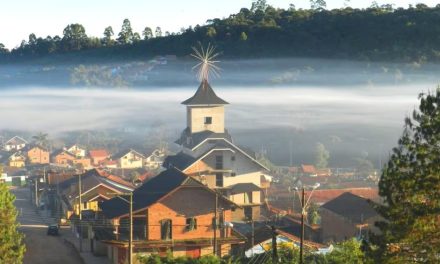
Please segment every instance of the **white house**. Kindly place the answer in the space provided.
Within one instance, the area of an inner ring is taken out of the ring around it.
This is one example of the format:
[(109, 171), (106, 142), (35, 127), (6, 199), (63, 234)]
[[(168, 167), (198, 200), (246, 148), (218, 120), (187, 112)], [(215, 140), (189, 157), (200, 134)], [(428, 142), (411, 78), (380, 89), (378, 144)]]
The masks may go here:
[(132, 149), (128, 149), (130, 150), (125, 150), (118, 153), (114, 155), (112, 159), (118, 161), (118, 166), (119, 168), (130, 169), (139, 168), (143, 168), (144, 164), (144, 160), (147, 158), (144, 155), (137, 151)]
[(4, 146), (4, 150), (7, 151), (16, 151), (21, 149), (25, 147), (28, 142), (22, 138), (18, 136), (14, 136), (14, 137), (5, 142)]
[(70, 147), (65, 149), (68, 152), (76, 157), (80, 157), (82, 158), (86, 156), (86, 149), (82, 148), (76, 144), (75, 144)]
[(159, 149), (155, 149), (150, 155), (145, 158), (145, 167), (149, 169), (153, 170), (157, 169), (161, 167), (164, 161), (165, 157), (165, 153), (164, 151)]

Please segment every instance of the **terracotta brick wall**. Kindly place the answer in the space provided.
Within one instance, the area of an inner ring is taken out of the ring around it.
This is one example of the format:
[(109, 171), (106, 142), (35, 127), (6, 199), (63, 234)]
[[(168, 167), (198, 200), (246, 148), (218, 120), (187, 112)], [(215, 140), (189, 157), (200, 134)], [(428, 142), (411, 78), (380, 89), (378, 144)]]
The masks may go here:
[[(153, 205), (148, 211), (148, 239), (153, 240), (161, 240), (161, 230), (160, 221), (164, 219), (172, 219), (172, 239), (185, 239), (208, 238), (212, 238), (213, 236), (212, 220), (214, 216), (213, 210), (214, 212), (215, 203), (214, 196), (206, 190), (193, 188), (182, 188), (175, 193), (168, 197), (163, 202)], [(197, 220), (197, 230), (186, 231), (186, 218), (190, 217), (195, 217)], [(231, 211), (227, 209), (224, 213), (225, 221), (231, 221)], [(223, 207), (221, 200), (219, 200), (219, 208)], [(217, 234), (220, 237), (221, 232), (218, 229)]]

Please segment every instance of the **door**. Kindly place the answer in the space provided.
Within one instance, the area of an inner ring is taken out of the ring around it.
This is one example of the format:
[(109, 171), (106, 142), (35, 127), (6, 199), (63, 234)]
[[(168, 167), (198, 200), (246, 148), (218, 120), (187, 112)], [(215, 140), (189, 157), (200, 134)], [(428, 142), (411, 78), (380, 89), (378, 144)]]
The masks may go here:
[(187, 247), (186, 250), (186, 256), (190, 257), (191, 258), (199, 258), (201, 255), (201, 248), (199, 247)]

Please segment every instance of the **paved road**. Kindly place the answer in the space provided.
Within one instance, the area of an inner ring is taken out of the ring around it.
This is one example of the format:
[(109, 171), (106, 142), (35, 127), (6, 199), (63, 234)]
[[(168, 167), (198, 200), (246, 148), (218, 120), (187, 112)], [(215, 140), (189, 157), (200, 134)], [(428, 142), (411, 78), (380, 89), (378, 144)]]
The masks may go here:
[(21, 225), (20, 229), (25, 235), (26, 252), (24, 259), (24, 264), (80, 264), (82, 261), (77, 252), (70, 244), (64, 242), (63, 233), (69, 232), (69, 230), (63, 229), (60, 230), (61, 235), (57, 237), (47, 235), (47, 225), (41, 217), (36, 213), (36, 209), (31, 203), (29, 189), (25, 188), (12, 190), (16, 197), (15, 205), (19, 213), (18, 220)]

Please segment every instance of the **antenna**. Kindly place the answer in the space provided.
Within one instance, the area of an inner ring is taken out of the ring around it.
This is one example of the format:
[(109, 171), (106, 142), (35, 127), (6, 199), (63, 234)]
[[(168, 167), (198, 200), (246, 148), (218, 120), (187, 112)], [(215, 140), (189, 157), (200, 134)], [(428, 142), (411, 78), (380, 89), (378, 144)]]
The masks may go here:
[(192, 47), (193, 53), (190, 55), (195, 58), (199, 61), (192, 69), (197, 69), (197, 78), (201, 81), (208, 81), (211, 74), (215, 77), (219, 77), (219, 72), (222, 70), (215, 64), (221, 61), (215, 60), (216, 56), (217, 57), (221, 54), (215, 51), (215, 46), (208, 43), (207, 47), (205, 48), (199, 43), (200, 46), (198, 50), (196, 47)]

